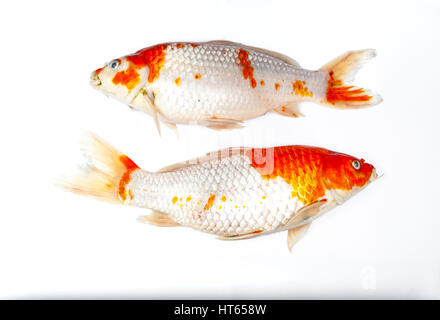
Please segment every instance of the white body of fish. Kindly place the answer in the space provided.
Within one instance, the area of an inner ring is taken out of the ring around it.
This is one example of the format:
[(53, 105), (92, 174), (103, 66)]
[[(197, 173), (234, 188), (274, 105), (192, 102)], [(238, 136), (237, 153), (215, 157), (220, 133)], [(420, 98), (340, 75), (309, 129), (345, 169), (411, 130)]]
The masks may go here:
[[(166, 120), (177, 123), (187, 123), (208, 124), (213, 120), (226, 120), (241, 121), (261, 116), (269, 111), (286, 105), (293, 102), (306, 101), (322, 101), (325, 97), (328, 81), (328, 71), (313, 71), (302, 69), (296, 64), (289, 63), (266, 53), (249, 49), (248, 54), (248, 60), (251, 66), (244, 66), (239, 57), (241, 48), (231, 45), (213, 44), (205, 43), (194, 47), (190, 45), (177, 49), (175, 45), (171, 45), (166, 48), (165, 62), (158, 79), (151, 84), (147, 83), (146, 90), (154, 94), (154, 103), (160, 113)], [(293, 90), (294, 84), (301, 80), (301, 85), (309, 91), (311, 96), (304, 96), (305, 90)], [(248, 68), (253, 68), (253, 75), (246, 78), (243, 74)], [(178, 86), (175, 81), (180, 78)]]
[[(196, 159), (166, 167), (158, 172), (149, 172), (140, 168), (126, 156), (93, 135), (83, 149), (89, 157), (91, 165), (80, 172), (75, 178), (64, 182), (62, 186), (71, 191), (104, 200), (153, 210), (152, 214), (140, 218), (140, 220), (160, 226), (186, 226), (205, 232), (217, 235), (225, 239), (238, 239), (285, 230), (289, 230), (289, 248), (317, 217), (345, 201), (377, 177), (373, 166), (350, 156), (319, 148), (303, 146), (288, 146), (263, 149), (239, 148), (226, 149)], [(356, 168), (352, 168), (352, 162), (356, 162)], [(347, 170), (352, 171), (349, 176)], [(350, 187), (343, 187), (348, 183)]]
[[(299, 116), (297, 102), (308, 101), (343, 108), (354, 108), (370, 106), (381, 102), (381, 97), (365, 90), (346, 85), (353, 77), (356, 72), (365, 61), (375, 56), (375, 50), (350, 51), (318, 70), (307, 70), (302, 68), (293, 59), (277, 53), (230, 42), (217, 41), (196, 44), (182, 43), (171, 43), (143, 49), (134, 54), (117, 59), (122, 62), (120, 67), (107, 75), (103, 72), (92, 74), (92, 80), (97, 88), (125, 102), (133, 108), (148, 113), (169, 124), (179, 123), (204, 125), (216, 129), (226, 129), (238, 127), (240, 122), (260, 116), (270, 111), (274, 111), (286, 116)], [(114, 82), (106, 81), (105, 77), (113, 77), (116, 72), (123, 72), (131, 67), (139, 71), (139, 85), (129, 89), (108, 87), (115, 86)], [(147, 57), (148, 66), (133, 64), (134, 58)]]

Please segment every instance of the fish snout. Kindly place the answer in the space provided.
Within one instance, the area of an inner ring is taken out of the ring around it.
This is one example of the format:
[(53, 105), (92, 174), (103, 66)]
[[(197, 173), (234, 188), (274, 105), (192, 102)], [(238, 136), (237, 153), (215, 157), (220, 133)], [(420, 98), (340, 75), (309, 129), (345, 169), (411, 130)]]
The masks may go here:
[(101, 79), (100, 79), (97, 71), (99, 70), (99, 69), (97, 70), (92, 72), (90, 78), (90, 84), (95, 87), (97, 87), (101, 85), (102, 84)]
[(369, 181), (371, 182), (377, 179), (378, 177), (378, 175), (375, 168), (374, 167), (371, 173)]

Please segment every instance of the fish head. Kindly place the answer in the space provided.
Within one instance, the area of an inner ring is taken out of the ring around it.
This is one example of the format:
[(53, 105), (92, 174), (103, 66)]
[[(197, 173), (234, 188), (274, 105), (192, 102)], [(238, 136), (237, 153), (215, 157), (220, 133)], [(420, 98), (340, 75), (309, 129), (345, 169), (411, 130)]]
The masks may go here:
[(106, 95), (114, 98), (128, 105), (132, 103), (136, 96), (145, 85), (147, 79), (148, 67), (136, 65), (126, 57), (123, 57), (112, 60), (103, 67), (92, 72), (90, 82), (92, 86)]
[(349, 155), (334, 152), (330, 152), (325, 155), (323, 165), (324, 181), (324, 185), (326, 188), (332, 195), (338, 204), (343, 202), (367, 186), (371, 182), (377, 178), (376, 170), (373, 165), (366, 163), (364, 159), (360, 159)]

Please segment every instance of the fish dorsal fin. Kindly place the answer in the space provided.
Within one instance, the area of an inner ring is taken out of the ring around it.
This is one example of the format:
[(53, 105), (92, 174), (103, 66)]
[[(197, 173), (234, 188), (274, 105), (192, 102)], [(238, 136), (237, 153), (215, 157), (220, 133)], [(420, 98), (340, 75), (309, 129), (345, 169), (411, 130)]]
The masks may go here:
[(169, 172), (177, 171), (177, 170), (193, 166), (202, 164), (215, 159), (220, 159), (223, 157), (230, 157), (241, 154), (246, 155), (252, 148), (240, 147), (233, 147), (219, 150), (214, 152), (207, 153), (206, 155), (182, 162), (177, 163), (161, 168), (158, 172), (162, 173)]
[(235, 235), (227, 236), (219, 236), (218, 239), (221, 240), (238, 240), (247, 239), (258, 236), (259, 235), (264, 231), (262, 230), (258, 230), (244, 234)]
[(150, 215), (140, 216), (137, 220), (142, 223), (147, 223), (158, 226), (163, 227), (173, 227), (180, 226), (180, 225), (170, 218), (168, 214), (158, 211), (153, 211)]
[(326, 204), (326, 200), (319, 200), (304, 207), (299, 210), (296, 215), (293, 216), (286, 224), (287, 227), (292, 226), (290, 227), (300, 226), (305, 224), (309, 222), (318, 216), (321, 212), (321, 207)]
[(280, 53), (256, 47), (249, 46), (239, 43), (223, 40), (217, 40), (208, 42), (206, 42), (211, 44), (226, 45), (232, 46), (241, 47), (245, 49), (256, 51), (270, 56), (278, 59), (281, 60), (286, 63), (296, 67), (300, 67), (299, 63), (293, 59), (287, 56)]
[(289, 251), (292, 251), (293, 246), (300, 240), (303, 238), (309, 228), (311, 224), (312, 223), (308, 223), (296, 228), (291, 229), (288, 231), (287, 242), (288, 247)]

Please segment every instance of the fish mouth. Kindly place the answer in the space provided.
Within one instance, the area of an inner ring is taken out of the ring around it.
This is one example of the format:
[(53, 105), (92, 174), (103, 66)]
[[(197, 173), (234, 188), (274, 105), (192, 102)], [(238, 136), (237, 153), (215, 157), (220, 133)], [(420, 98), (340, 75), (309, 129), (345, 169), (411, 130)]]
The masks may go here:
[(375, 168), (374, 168), (371, 173), (370, 177), (369, 182), (371, 182), (379, 178), (380, 178), (377, 173)]
[(95, 70), (94, 72), (92, 72), (90, 79), (90, 84), (94, 87), (98, 87), (102, 85), (102, 84), (101, 80)]

